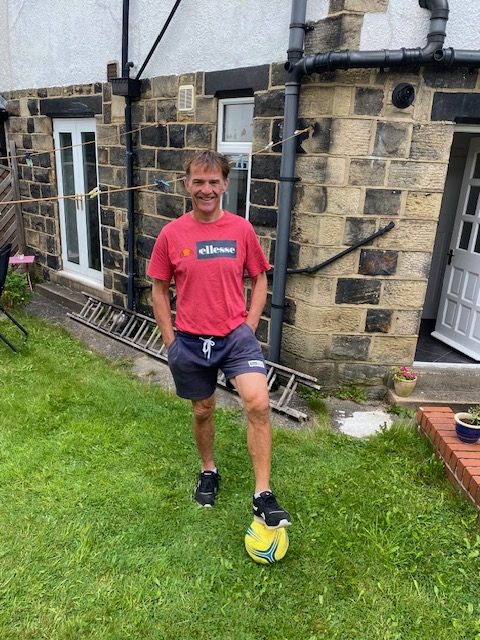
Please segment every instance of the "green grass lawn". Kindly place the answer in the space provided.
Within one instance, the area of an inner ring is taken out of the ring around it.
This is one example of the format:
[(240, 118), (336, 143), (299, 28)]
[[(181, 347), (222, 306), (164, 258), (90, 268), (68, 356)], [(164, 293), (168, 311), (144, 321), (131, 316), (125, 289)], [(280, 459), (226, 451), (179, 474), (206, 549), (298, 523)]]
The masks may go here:
[(242, 539), (251, 520), (250, 503), (252, 479), (242, 418), (236, 412), (218, 411), (218, 463), (224, 480), (216, 507), (208, 511), (197, 507), (191, 496), (198, 464), (191, 436), (189, 406), (156, 387), (134, 379), (124, 364), (113, 364), (94, 355), (63, 332), (32, 318), (22, 318), (31, 332), (27, 345), (17, 356), (0, 344), (0, 639), (102, 639), (363, 640), (474, 640), (480, 638), (480, 532), (475, 511), (452, 491), (428, 445), (407, 422), (362, 442), (334, 434), (323, 428), (302, 432), (277, 429), (274, 436), (274, 488), (294, 517), (288, 554), (282, 562), (267, 568), (253, 563), (245, 553)]

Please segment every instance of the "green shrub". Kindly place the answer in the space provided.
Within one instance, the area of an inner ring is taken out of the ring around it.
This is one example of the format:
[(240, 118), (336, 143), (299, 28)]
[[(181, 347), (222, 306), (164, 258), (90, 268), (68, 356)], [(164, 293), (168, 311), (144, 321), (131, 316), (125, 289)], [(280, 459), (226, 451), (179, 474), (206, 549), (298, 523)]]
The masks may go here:
[(18, 308), (27, 305), (31, 298), (31, 293), (26, 275), (16, 270), (9, 269), (6, 279), (4, 290), (2, 296), (2, 302), (4, 306), (10, 309)]

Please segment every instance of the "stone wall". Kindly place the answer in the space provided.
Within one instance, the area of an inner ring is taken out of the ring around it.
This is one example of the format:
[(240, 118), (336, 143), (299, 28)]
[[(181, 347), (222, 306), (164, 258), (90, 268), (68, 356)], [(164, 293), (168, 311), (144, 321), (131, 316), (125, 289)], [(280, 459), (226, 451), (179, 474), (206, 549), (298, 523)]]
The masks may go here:
[[(338, 71), (305, 78), (301, 91), (298, 129), (312, 128), (298, 138), (295, 194), (288, 267), (305, 267), (318, 264), (393, 222), (395, 229), (313, 274), (288, 276), (282, 362), (318, 377), (324, 385), (366, 383), (371, 396), (382, 395), (385, 373), (392, 364), (411, 364), (414, 355), (451, 146), (456, 106), (476, 111), (480, 89), (477, 72), (406, 69), (402, 71), (362, 70)], [(148, 186), (135, 193), (137, 284), (147, 287), (145, 270), (156, 237), (162, 226), (189, 208), (189, 200), (181, 179), (186, 158), (195, 150), (216, 147), (217, 105), (212, 74), (197, 73), (144, 80), (141, 99), (134, 103), (133, 113), (135, 149), (135, 182), (140, 185), (151, 185), (158, 179), (171, 182), (168, 193)], [(111, 94), (110, 84), (41, 89), (9, 95), (9, 135), (22, 153), (32, 149), (52, 151), (51, 119), (44, 114), (46, 100), (81, 96), (102, 101), (96, 112), (100, 185), (102, 189), (125, 186), (124, 100)], [(255, 70), (253, 90), (255, 102), (250, 216), (267, 256), (273, 263), (278, 200), (281, 145), (260, 152), (269, 142), (280, 142), (282, 134), (285, 71), (280, 63)], [(101, 211), (105, 296), (114, 303), (125, 304), (127, 228), (125, 192), (101, 195)], [(52, 278), (61, 266), (59, 239), (58, 206), (54, 203), (23, 204), (27, 243), (37, 256), (44, 279)], [(362, 15), (356, 0), (331, 1), (331, 15), (307, 35), (307, 54), (329, 46), (358, 48)], [(20, 159), (21, 193), (26, 198), (56, 195), (54, 157), (49, 153), (34, 157), (33, 168)], [(392, 89), (400, 82), (411, 82), (416, 91), (415, 103), (402, 111), (391, 105)], [(191, 112), (177, 111), (178, 85), (191, 83), (195, 88), (195, 105)], [(244, 69), (225, 72), (235, 90), (241, 89)], [(268, 305), (258, 333), (261, 342), (268, 343)], [(365, 10), (385, 10), (387, 0), (370, 0)], [(143, 289), (139, 310), (149, 310), (149, 288)]]

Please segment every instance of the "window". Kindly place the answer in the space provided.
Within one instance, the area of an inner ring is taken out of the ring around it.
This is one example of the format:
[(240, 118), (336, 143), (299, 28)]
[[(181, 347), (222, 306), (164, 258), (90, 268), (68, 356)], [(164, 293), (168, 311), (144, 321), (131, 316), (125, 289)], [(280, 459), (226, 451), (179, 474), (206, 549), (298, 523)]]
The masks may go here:
[(253, 120), (254, 98), (233, 98), (219, 100), (218, 135), (217, 150), (227, 156), (231, 163), (231, 167), (229, 179), (229, 187), (223, 198), (223, 207), (228, 210), (248, 219), (251, 161), (253, 129)]

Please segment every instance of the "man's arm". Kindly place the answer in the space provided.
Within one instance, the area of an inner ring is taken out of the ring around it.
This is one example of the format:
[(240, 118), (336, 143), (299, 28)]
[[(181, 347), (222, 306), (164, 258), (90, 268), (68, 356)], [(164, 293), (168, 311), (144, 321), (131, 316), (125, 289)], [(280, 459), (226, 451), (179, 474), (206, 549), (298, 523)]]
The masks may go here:
[(160, 330), (164, 344), (168, 348), (175, 338), (171, 317), (171, 311), (169, 287), (171, 283), (154, 278), (152, 288), (152, 299), (154, 315)]
[(266, 272), (262, 272), (251, 279), (251, 295), (250, 306), (247, 317), (245, 322), (253, 329), (254, 333), (258, 326), (260, 318), (265, 306), (267, 297), (267, 277)]

